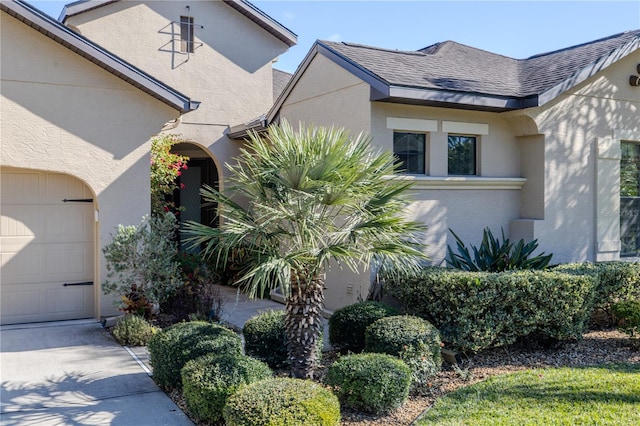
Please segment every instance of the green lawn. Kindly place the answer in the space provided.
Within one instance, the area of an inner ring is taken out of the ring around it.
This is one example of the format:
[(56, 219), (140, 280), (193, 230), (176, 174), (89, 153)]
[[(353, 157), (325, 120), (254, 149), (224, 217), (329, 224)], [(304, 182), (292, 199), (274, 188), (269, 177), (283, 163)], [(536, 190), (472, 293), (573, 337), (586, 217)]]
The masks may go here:
[(440, 399), (418, 419), (415, 425), (569, 425), (640, 425), (640, 364), (622, 364), (580, 368), (537, 369), (493, 377), (485, 381), (459, 389)]

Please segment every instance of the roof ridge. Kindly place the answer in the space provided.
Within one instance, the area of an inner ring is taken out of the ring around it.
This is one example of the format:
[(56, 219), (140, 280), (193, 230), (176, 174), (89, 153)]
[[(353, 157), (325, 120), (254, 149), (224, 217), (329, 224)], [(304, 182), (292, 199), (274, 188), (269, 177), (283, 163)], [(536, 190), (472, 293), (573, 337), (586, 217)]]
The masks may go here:
[[(425, 54), (436, 54), (440, 52), (444, 47), (455, 45), (467, 48), (492, 55), (515, 61), (520, 61), (520, 59), (515, 58), (502, 54), (490, 51), (485, 49), (479, 48), (462, 43), (452, 40), (448, 40), (436, 43), (435, 43), (418, 50), (418, 52), (421, 52)], [(424, 51), (431, 51), (427, 52)]]
[(594, 40), (563, 48), (547, 52), (534, 55), (521, 60), (525, 61), (563, 52), (582, 47), (609, 40), (620, 37), (627, 34), (632, 33), (636, 33), (640, 38), (640, 29), (636, 30), (629, 30), (625, 31), (612, 35), (604, 37)]
[(346, 46), (368, 49), (369, 50), (382, 51), (391, 53), (406, 54), (418, 56), (423, 56), (424, 53), (417, 51), (405, 50), (384, 48), (368, 45), (357, 43), (348, 42), (344, 42), (340, 41), (340, 42), (325, 40), (319, 40), (321, 43), (331, 45), (340, 44)]

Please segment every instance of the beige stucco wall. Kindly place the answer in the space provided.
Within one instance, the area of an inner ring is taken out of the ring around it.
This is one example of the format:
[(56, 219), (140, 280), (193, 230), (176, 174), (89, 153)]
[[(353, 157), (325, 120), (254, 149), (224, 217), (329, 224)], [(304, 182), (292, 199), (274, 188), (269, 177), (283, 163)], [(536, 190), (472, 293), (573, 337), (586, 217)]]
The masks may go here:
[[(105, 277), (105, 270), (101, 249), (110, 239), (110, 235), (118, 224), (138, 224), (142, 216), (149, 213), (149, 160), (150, 138), (160, 130), (164, 123), (179, 116), (178, 112), (4, 13), (0, 13), (1, 19), (1, 56), (0, 165), (28, 169), (62, 172), (75, 176), (84, 182), (95, 196), (94, 204), (97, 210), (95, 276), (94, 282), (101, 283)], [(104, 297), (98, 289), (96, 295), (98, 299), (96, 317), (116, 313), (110, 297)]]
[(535, 235), (544, 250), (554, 253), (554, 262), (609, 260), (619, 258), (619, 140), (640, 141), (640, 89), (629, 85), (629, 76), (635, 72), (640, 59), (640, 51), (636, 51), (541, 107), (522, 112), (535, 121), (539, 133), (544, 139), (544, 220), (535, 223)]
[[(216, 162), (222, 179), (226, 171), (222, 165), (237, 155), (241, 142), (229, 140), (224, 134), (227, 127), (247, 122), (267, 112), (273, 103), (272, 84), (272, 62), (288, 49), (286, 45), (241, 14), (220, 1), (149, 1), (145, 2), (121, 1), (70, 18), (67, 23), (79, 29), (81, 33), (162, 81), (201, 103), (199, 109), (183, 117), (179, 126), (166, 132), (177, 134), (208, 150)], [(195, 19), (195, 52), (190, 54), (180, 52), (180, 17), (190, 15)]]

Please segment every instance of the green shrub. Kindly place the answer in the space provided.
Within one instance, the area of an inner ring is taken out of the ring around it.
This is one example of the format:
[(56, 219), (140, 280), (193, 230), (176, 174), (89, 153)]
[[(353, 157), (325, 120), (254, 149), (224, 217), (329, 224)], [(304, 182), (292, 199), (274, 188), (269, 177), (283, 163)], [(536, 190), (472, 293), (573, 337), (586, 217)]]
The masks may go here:
[[(289, 365), (287, 344), (288, 340), (285, 325), (285, 320), (286, 314), (284, 310), (279, 310), (275, 311), (267, 311), (259, 314), (249, 319), (245, 324), (243, 331), (243, 335), (245, 339), (245, 350), (246, 354), (266, 362), (272, 369), (279, 369)], [(320, 359), (322, 355), (323, 343), (323, 335), (321, 334), (317, 342), (318, 345), (316, 353)]]
[(522, 238), (515, 244), (505, 237), (502, 230), (502, 242), (495, 238), (489, 228), (484, 228), (482, 242), (479, 248), (472, 246), (473, 256), (470, 254), (469, 250), (458, 236), (450, 229), (455, 239), (458, 252), (456, 255), (450, 246), (448, 246), (446, 262), (453, 268), (468, 271), (479, 271), (498, 272), (519, 269), (545, 269), (552, 258), (552, 254), (546, 255), (544, 253), (534, 256), (532, 254), (538, 246), (537, 239), (526, 244)]
[(335, 311), (328, 321), (329, 325), (329, 341), (334, 348), (343, 351), (360, 352), (364, 349), (365, 343), (365, 333), (367, 326), (384, 317), (400, 314), (398, 310), (375, 301), (367, 301), (349, 305)]
[(187, 322), (176, 324), (153, 336), (148, 345), (151, 364), (153, 368), (153, 377), (157, 384), (166, 389), (179, 388), (181, 384), (180, 370), (188, 361), (207, 354), (242, 354), (242, 345), (240, 337), (230, 330), (219, 325), (205, 322)]
[(440, 335), (437, 329), (429, 322), (416, 316), (392, 316), (377, 320), (366, 329), (365, 342), (365, 351), (370, 352), (383, 353), (395, 356), (403, 354), (409, 358), (409, 354), (413, 357), (420, 359), (424, 357), (433, 362), (437, 372), (442, 364)]
[(407, 312), (427, 319), (437, 327), (443, 340), (465, 352), (476, 352), (485, 348), (509, 345), (519, 338), (537, 334), (547, 338), (562, 339), (580, 338), (585, 330), (593, 308), (593, 298), (596, 281), (591, 275), (571, 275), (553, 271), (517, 271), (498, 273), (456, 271), (444, 268), (425, 268), (420, 274), (387, 284), (389, 291), (406, 305)]
[(274, 426), (338, 426), (340, 421), (340, 406), (337, 398), (333, 393), (314, 382), (300, 379), (282, 378), (273, 378), (253, 383), (241, 388), (229, 398), (224, 408), (224, 419), (227, 426), (261, 426), (265, 425)]
[(281, 310), (269, 311), (257, 315), (249, 319), (245, 324), (243, 329), (243, 333), (245, 340), (245, 350), (246, 354), (266, 362), (271, 368), (276, 369), (282, 368), (288, 365), (287, 337), (285, 327), (285, 311)]
[(375, 353), (367, 353), (342, 356), (330, 366), (325, 379), (325, 383), (332, 388), (343, 406), (365, 411), (371, 413), (378, 414), (387, 413), (403, 405), (408, 397), (411, 380), (411, 370), (399, 359), (390, 355)]
[(112, 333), (116, 340), (122, 345), (139, 346), (143, 346), (147, 345), (152, 336), (160, 331), (160, 330), (143, 318), (139, 316), (129, 314), (120, 319), (112, 331)]
[(272, 377), (272, 372), (266, 364), (260, 361), (244, 355), (230, 354), (209, 354), (187, 362), (181, 371), (183, 390), (186, 404), (191, 413), (199, 419), (214, 422), (222, 419), (223, 408), (227, 400), (240, 386)]
[(588, 262), (580, 263), (558, 265), (552, 270), (577, 275), (591, 275), (597, 280), (594, 298), (595, 307), (608, 312), (610, 304), (621, 300), (640, 299), (640, 262), (611, 261), (592, 263)]
[(618, 322), (618, 328), (627, 334), (632, 338), (640, 334), (640, 300), (627, 300), (614, 303), (611, 307), (614, 315)]

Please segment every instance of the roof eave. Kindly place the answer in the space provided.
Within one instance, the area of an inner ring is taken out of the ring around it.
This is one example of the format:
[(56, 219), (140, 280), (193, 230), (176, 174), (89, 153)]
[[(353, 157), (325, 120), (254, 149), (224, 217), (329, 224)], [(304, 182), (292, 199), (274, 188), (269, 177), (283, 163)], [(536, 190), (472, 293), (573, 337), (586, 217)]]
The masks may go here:
[(525, 97), (517, 97), (499, 96), (477, 93), (473, 93), (445, 90), (432, 89), (398, 86), (390, 85), (387, 94), (371, 89), (371, 101), (389, 102), (407, 104), (487, 111), (496, 112), (501, 112), (532, 107), (537, 106), (538, 102), (537, 96)]
[(558, 96), (583, 82), (606, 68), (612, 64), (620, 60), (636, 50), (640, 49), (640, 38), (635, 38), (592, 63), (581, 69), (568, 78), (539, 94), (539, 106), (546, 104)]
[(297, 35), (253, 5), (247, 1), (243, 0), (224, 0), (225, 3), (252, 21), (272, 35), (291, 47), (297, 44)]
[(231, 139), (239, 140), (244, 139), (248, 137), (250, 133), (260, 133), (265, 131), (268, 129), (268, 125), (267, 121), (265, 117), (259, 117), (259, 118), (248, 123), (244, 123), (239, 125), (229, 127), (228, 131), (226, 133), (227, 137)]
[(25, 23), (41, 33), (128, 83), (177, 110), (184, 113), (197, 109), (200, 103), (192, 100), (186, 96), (178, 92), (97, 45), (35, 8), (20, 0), (13, 0), (9, 2), (0, 2), (0, 9), (15, 18)]
[(79, 0), (64, 6), (59, 16), (58, 21), (65, 23), (66, 19), (69, 17), (101, 7), (119, 0)]

